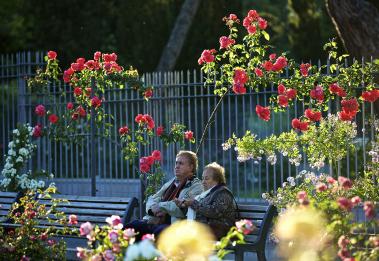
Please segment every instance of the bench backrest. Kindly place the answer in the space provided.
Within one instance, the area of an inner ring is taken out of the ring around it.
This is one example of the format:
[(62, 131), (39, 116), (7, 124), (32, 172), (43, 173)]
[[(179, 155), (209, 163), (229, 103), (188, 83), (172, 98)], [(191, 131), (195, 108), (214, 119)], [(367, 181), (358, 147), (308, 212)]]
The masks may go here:
[(0, 192), (0, 223), (4, 223), (9, 221), (7, 216), (12, 206), (12, 204), (16, 202), (20, 196), (20, 194), (16, 192)]
[(270, 227), (272, 223), (273, 219), (277, 214), (276, 206), (270, 205), (252, 205), (238, 204), (238, 211), (237, 218), (238, 220), (242, 219), (246, 219), (251, 220), (256, 228), (253, 232), (245, 237), (246, 243), (253, 242), (256, 244), (265, 244)]
[[(100, 226), (107, 224), (106, 222), (106, 218), (114, 215), (120, 216), (124, 225), (129, 222), (133, 215), (135, 209), (138, 205), (138, 201), (135, 197), (131, 198), (107, 197), (76, 196), (74, 195), (53, 195), (52, 197), (56, 199), (65, 199), (70, 202), (62, 202), (58, 203), (58, 211), (61, 211), (65, 213), (67, 217), (73, 214), (77, 216), (78, 220), (77, 227), (80, 227), (81, 224), (88, 221), (92, 224), (96, 224)], [(39, 195), (39, 202), (48, 206), (52, 204), (50, 199), (41, 199)]]

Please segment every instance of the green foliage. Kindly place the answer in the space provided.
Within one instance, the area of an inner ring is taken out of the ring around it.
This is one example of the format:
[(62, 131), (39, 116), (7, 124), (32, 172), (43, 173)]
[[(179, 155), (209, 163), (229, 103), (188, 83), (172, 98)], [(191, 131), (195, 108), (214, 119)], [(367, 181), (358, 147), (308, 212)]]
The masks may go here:
[(340, 160), (347, 155), (348, 150), (354, 149), (353, 141), (356, 135), (356, 124), (348, 121), (341, 121), (334, 115), (330, 115), (325, 119), (321, 119), (319, 126), (311, 125), (307, 131), (299, 133), (293, 130), (287, 132), (283, 132), (279, 135), (275, 135), (262, 139), (256, 139), (256, 135), (248, 131), (243, 137), (239, 138), (234, 135), (223, 144), (224, 148), (227, 149), (234, 145), (237, 152), (239, 161), (245, 161), (250, 159), (261, 160), (265, 155), (272, 165), (276, 163), (276, 157), (275, 153), (280, 153), (284, 156), (289, 158), (289, 162), (298, 166), (302, 157), (300, 153), (302, 151), (306, 154), (311, 167), (318, 168), (323, 167), (326, 160), (330, 162), (335, 162)]

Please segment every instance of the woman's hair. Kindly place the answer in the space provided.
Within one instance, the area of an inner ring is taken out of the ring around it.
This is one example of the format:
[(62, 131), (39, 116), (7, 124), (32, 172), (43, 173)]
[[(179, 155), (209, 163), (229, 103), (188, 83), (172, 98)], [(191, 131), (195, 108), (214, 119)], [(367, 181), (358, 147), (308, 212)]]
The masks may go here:
[(224, 167), (223, 167), (217, 163), (216, 162), (212, 162), (204, 167), (204, 171), (210, 169), (212, 173), (212, 179), (216, 181), (217, 181), (218, 184), (226, 184), (225, 171)]
[(176, 156), (176, 157), (180, 156), (184, 156), (188, 159), (189, 163), (193, 165), (193, 174), (197, 174), (196, 173), (198, 166), (198, 160), (197, 156), (194, 152), (190, 151), (188, 151), (182, 150), (181, 152), (180, 150)]

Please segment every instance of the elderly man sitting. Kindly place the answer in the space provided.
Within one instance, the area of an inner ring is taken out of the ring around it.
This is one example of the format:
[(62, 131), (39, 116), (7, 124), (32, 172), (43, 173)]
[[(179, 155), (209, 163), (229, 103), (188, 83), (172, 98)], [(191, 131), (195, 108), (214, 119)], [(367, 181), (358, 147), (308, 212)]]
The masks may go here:
[(196, 176), (197, 164), (197, 158), (196, 154), (190, 151), (181, 151), (176, 155), (175, 174), (175, 178), (165, 183), (157, 193), (149, 197), (146, 204), (146, 209), (147, 215), (143, 217), (143, 220), (136, 220), (126, 225), (126, 228), (134, 228), (139, 234), (137, 241), (145, 234), (153, 234), (157, 237), (160, 232), (170, 224), (174, 222), (178, 219), (185, 219), (187, 210), (185, 206), (178, 206), (175, 201), (177, 199), (184, 200), (193, 198), (203, 192), (203, 188), (200, 180)]

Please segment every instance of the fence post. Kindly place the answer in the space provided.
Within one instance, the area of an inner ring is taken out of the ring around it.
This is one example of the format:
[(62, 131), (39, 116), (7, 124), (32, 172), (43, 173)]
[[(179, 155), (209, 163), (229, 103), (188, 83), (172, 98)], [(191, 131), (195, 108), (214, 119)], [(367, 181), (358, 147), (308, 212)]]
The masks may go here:
[[(96, 157), (95, 153), (96, 149), (96, 144), (95, 121), (94, 116), (95, 118), (95, 114), (93, 106), (91, 106), (90, 115), (90, 124), (91, 128), (90, 133), (90, 144), (91, 162), (89, 165), (91, 176), (91, 196), (96, 196), (96, 191), (97, 193), (96, 186), (96, 167), (95, 161), (96, 163)], [(92, 76), (91, 81), (91, 98), (92, 98), (95, 91), (96, 83), (95, 85), (95, 80)]]
[[(25, 100), (26, 94), (26, 88), (25, 73), (22, 69), (21, 53), (17, 53), (16, 56), (17, 76), (17, 87), (18, 85), (17, 103), (18, 113), (17, 122), (21, 123), (25, 123), (26, 121), (26, 104)], [(28, 63), (30, 62), (29, 60)]]

